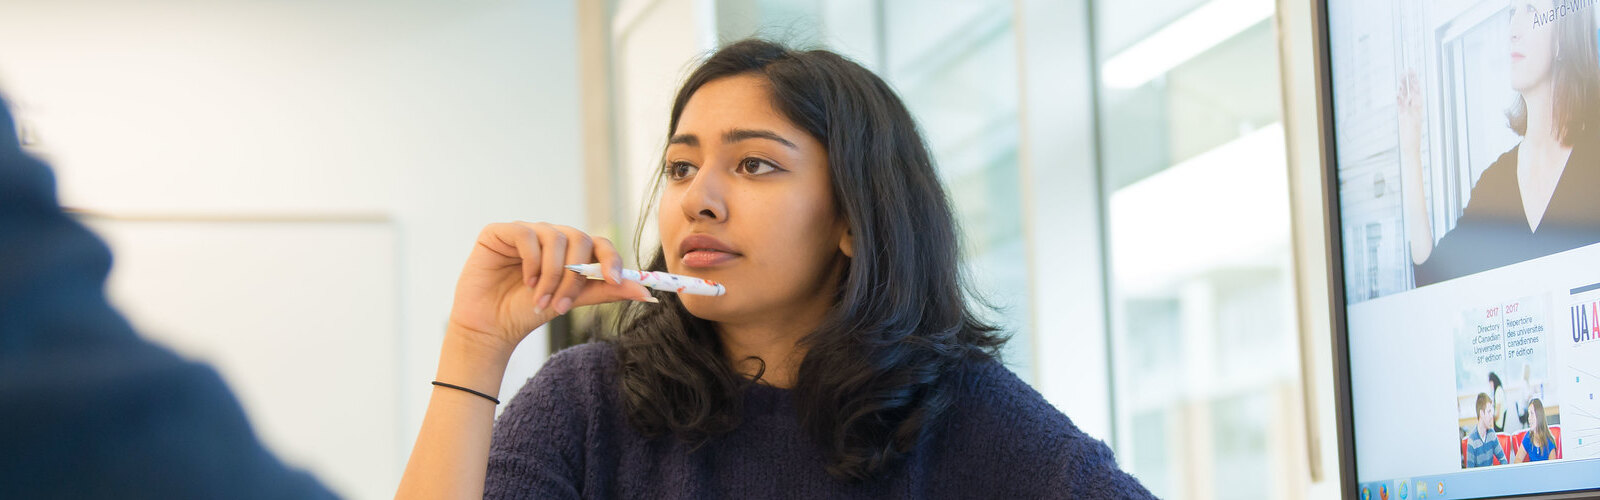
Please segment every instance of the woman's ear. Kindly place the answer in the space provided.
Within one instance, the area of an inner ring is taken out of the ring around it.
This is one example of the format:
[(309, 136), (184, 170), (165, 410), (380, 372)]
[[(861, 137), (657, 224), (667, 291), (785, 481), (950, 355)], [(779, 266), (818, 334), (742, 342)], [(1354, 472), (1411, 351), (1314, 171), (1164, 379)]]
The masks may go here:
[(853, 239), (850, 229), (846, 227), (840, 242), (840, 250), (849, 258), (854, 258)]

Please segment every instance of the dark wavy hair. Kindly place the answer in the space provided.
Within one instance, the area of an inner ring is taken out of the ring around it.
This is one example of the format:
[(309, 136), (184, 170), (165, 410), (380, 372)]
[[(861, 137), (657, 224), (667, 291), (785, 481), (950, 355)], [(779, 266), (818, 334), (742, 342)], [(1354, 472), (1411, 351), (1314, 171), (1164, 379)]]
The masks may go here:
[[(862, 66), (826, 50), (798, 51), (764, 40), (744, 40), (719, 49), (693, 72), (676, 95), (668, 128), (670, 138), (691, 95), (710, 81), (737, 75), (753, 74), (768, 80), (774, 105), (785, 117), (825, 145), (837, 211), (846, 219), (857, 253), (847, 266), (827, 318), (801, 341), (807, 350), (791, 392), (800, 425), (823, 450), (829, 474), (852, 483), (873, 479), (924, 440), (955, 399), (952, 375), (967, 361), (994, 359), (1007, 337), (973, 313), (976, 297), (968, 292), (959, 265), (958, 228), (927, 148), (909, 111), (886, 83)], [(674, 294), (660, 294), (660, 305), (627, 304), (618, 318), (616, 340), (622, 398), (629, 422), (647, 436), (673, 435), (697, 446), (740, 425), (744, 390), (761, 378), (741, 376), (723, 355), (721, 342), (711, 322), (691, 315)], [(666, 270), (665, 258), (659, 245), (645, 269)], [(658, 175), (651, 201), (641, 215), (641, 230), (662, 184)]]

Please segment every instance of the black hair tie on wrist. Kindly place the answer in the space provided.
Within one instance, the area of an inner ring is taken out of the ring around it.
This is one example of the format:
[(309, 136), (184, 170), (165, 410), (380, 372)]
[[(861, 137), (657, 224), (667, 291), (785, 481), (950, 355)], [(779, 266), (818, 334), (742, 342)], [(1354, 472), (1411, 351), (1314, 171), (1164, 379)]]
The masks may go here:
[(460, 390), (482, 397), (491, 401), (497, 405), (501, 402), (496, 398), (487, 394), (469, 388), (433, 380), (432, 385)]

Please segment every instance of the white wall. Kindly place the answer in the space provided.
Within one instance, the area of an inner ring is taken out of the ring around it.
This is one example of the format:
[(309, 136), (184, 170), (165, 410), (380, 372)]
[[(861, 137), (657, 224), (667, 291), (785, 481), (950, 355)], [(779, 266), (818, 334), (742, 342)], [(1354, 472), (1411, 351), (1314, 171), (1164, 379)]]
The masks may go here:
[[(579, 125), (575, 2), (558, 0), (451, 2), (357, 0), (290, 2), (263, 0), (10, 0), (0, 4), (0, 90), (14, 101), (20, 119), (39, 141), (29, 148), (56, 166), (65, 205), (94, 213), (84, 218), (107, 237), (117, 255), (110, 292), (147, 335), (215, 364), (236, 390), (266, 443), (292, 463), (309, 468), (340, 493), (356, 499), (391, 497), (425, 407), (455, 278), (478, 229), (488, 222), (521, 219), (584, 224)], [(536, 332), (519, 352), (501, 394), (509, 397), (544, 357), (545, 338)]]

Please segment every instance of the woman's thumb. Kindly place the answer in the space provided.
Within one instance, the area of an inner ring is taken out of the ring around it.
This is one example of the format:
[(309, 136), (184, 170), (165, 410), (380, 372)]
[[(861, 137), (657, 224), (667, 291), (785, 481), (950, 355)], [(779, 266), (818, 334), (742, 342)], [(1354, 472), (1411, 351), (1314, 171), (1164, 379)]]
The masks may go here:
[(580, 293), (578, 305), (588, 305), (606, 303), (627, 300), (656, 303), (660, 301), (653, 297), (648, 288), (634, 282), (624, 280), (620, 284), (597, 280), (590, 282), (589, 286)]

